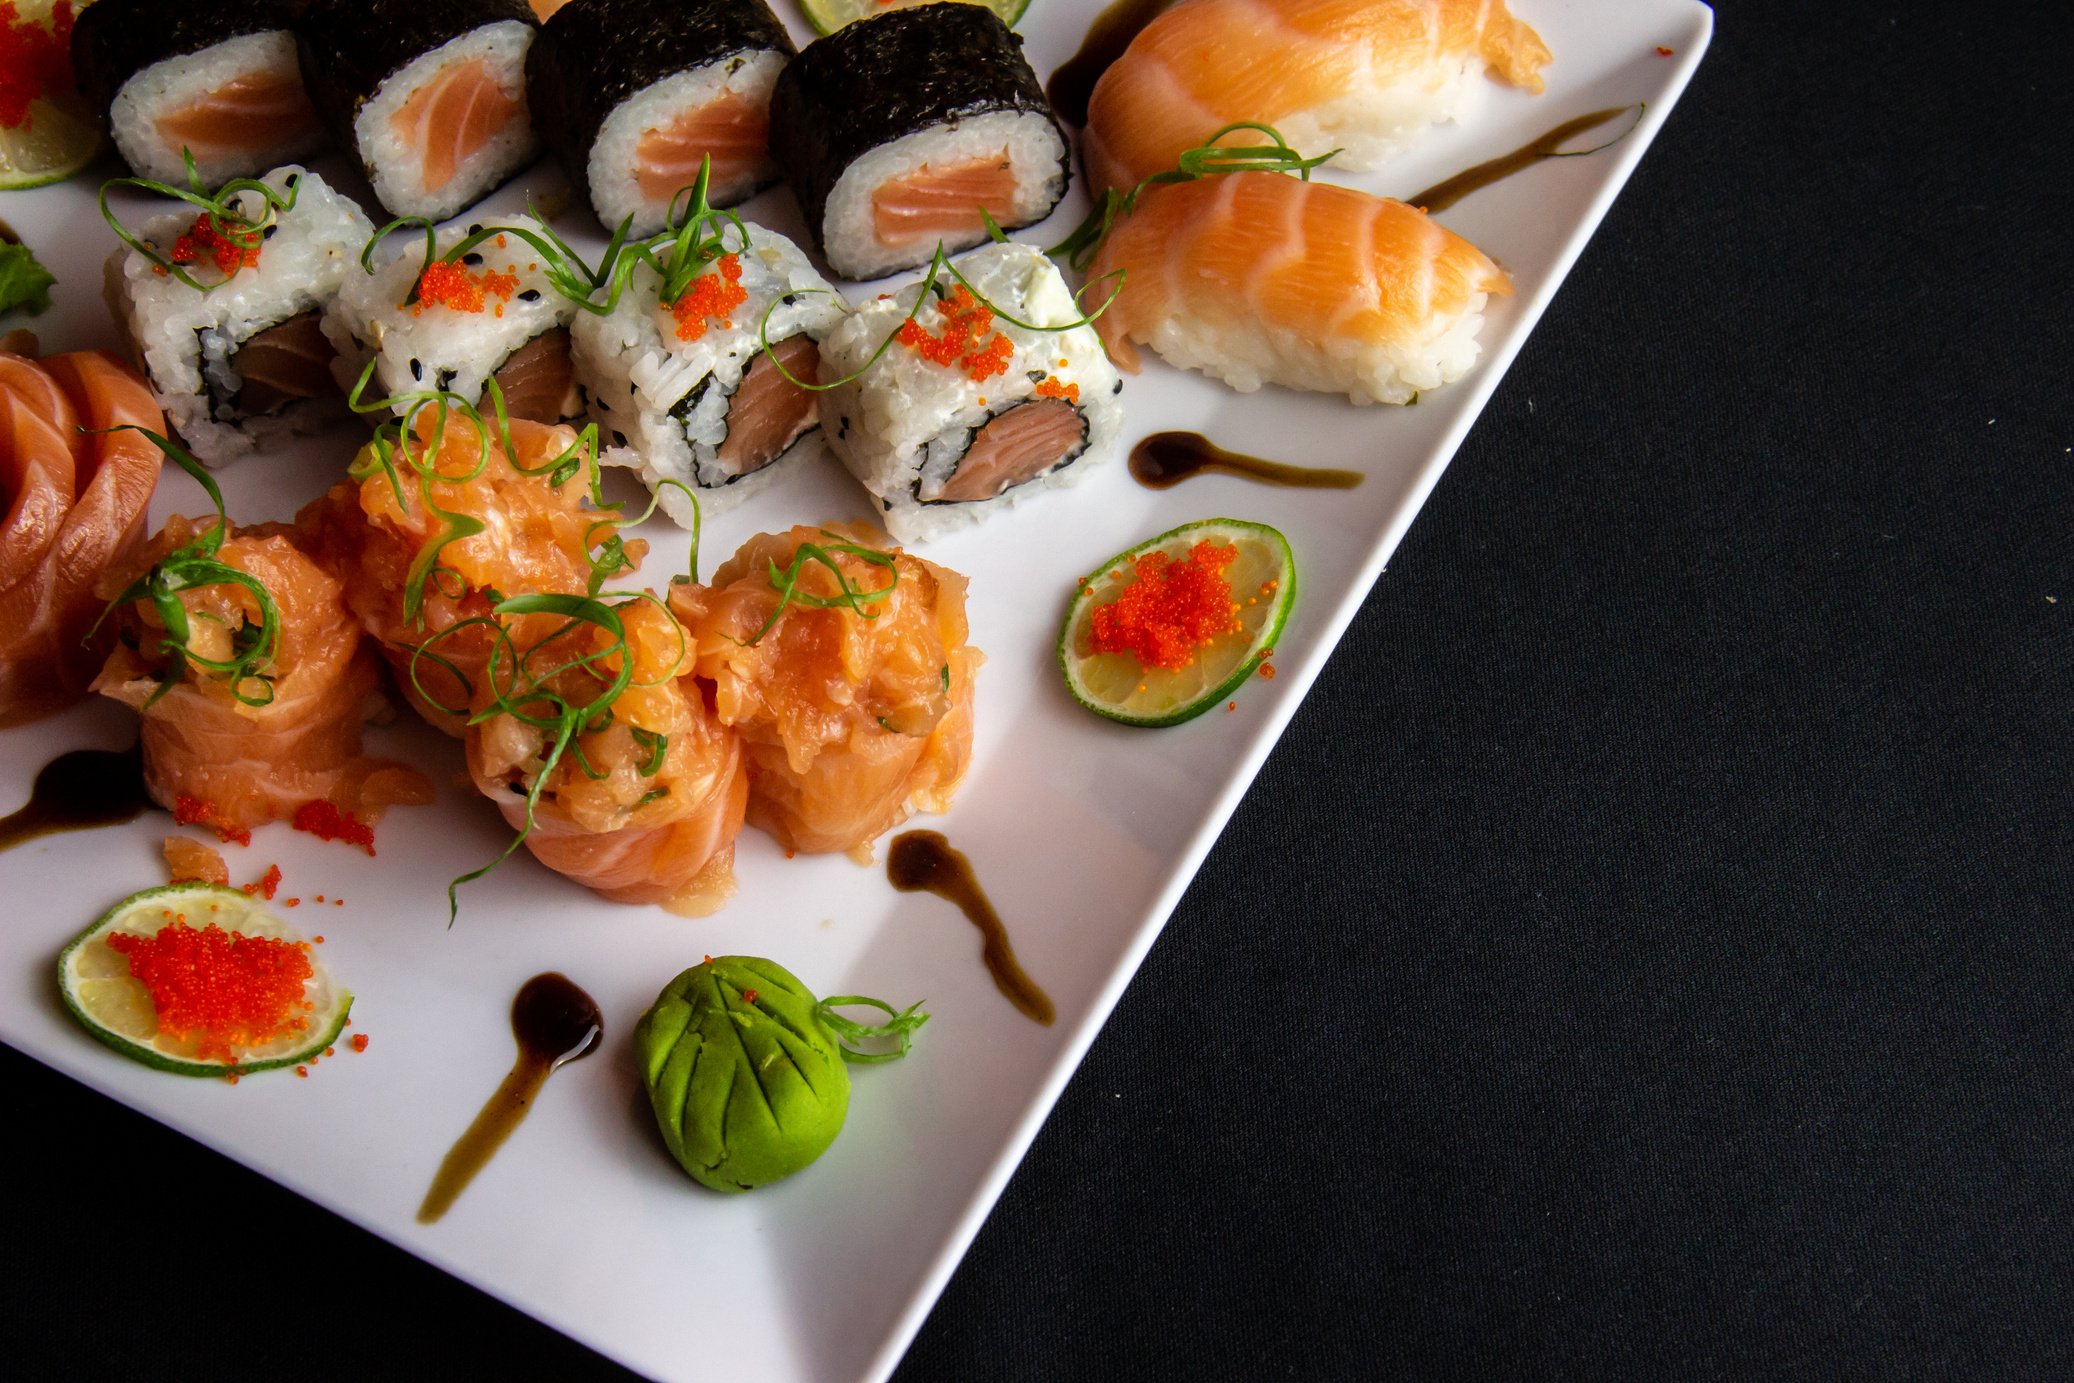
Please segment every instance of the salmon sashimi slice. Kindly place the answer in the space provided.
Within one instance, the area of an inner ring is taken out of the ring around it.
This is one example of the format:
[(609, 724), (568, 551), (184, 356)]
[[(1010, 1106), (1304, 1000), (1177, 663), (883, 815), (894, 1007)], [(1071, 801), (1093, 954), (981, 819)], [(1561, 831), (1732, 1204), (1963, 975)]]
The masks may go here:
[(154, 123), (159, 138), (170, 151), (190, 148), (198, 158), (226, 156), (316, 138), (320, 124), (298, 71), (262, 69), (240, 74), (186, 105), (159, 115)]
[[(844, 542), (887, 551), (885, 539), (867, 527), (839, 525), (755, 536), (715, 573), (711, 586), (673, 585), (669, 604), (693, 636), (696, 675), (711, 688), (717, 718), (741, 733), (749, 769), (748, 820), (791, 851), (868, 853), (873, 840), (917, 811), (944, 812), (970, 763), (974, 678), (984, 656), (967, 643), (964, 576), (895, 549), (892, 589), (870, 605), (872, 619), (842, 606), (781, 605), (769, 572), (789, 569), (803, 544), (826, 550), (858, 591), (879, 591), (888, 584), (888, 570), (829, 546)], [(839, 591), (832, 573), (811, 561), (800, 568), (799, 588), (824, 597)]]
[(235, 401), (238, 412), (247, 417), (267, 416), (302, 400), (324, 396), (337, 391), (330, 367), (336, 350), (321, 329), (321, 314), (314, 309), (261, 331), (246, 340), (229, 363), (242, 382)]
[[(304, 546), (342, 578), (351, 612), (382, 650), (410, 704), (433, 726), (459, 738), (496, 638), (478, 619), (491, 613), (488, 592), (583, 594), (589, 587), (592, 553), (615, 532), (608, 516), (586, 506), (587, 483), (580, 473), (553, 484), (554, 463), (579, 441), (575, 429), (514, 418), (509, 421), (510, 455), (493, 429), (486, 462), (475, 429), (455, 419), (441, 432), (430, 409), (419, 420), (415, 454), (438, 479), (419, 478), (403, 463), (398, 487), (374, 466), (359, 480), (344, 480), (297, 515)], [(446, 576), (423, 582), (421, 608), (413, 618), (407, 600), (412, 573), (429, 549), (441, 542), (447, 521), (433, 507), (480, 526), (478, 531), (437, 548), (437, 564)], [(646, 543), (633, 539), (624, 544), (629, 559), (639, 561)]]
[[(1510, 14), (1503, 0), (1182, 0), (1146, 26), (1096, 84), (1089, 103), (1082, 155), (1097, 195), (1104, 188), (1128, 189), (1146, 176), (1174, 168), (1179, 154), (1238, 120), (1267, 123), (1307, 155), (1341, 149), (1336, 166), (1374, 168), (1431, 124), (1457, 118), (1476, 89), (1471, 79), (1486, 71), (1504, 83), (1538, 93), (1550, 52), (1533, 29)], [(1223, 143), (1265, 143), (1263, 135), (1234, 131)]]
[[(521, 617), (510, 624), (515, 647), (532, 653), (534, 664), (561, 664), (584, 652), (602, 652), (615, 661), (632, 655), (634, 682), (611, 703), (609, 724), (581, 731), (552, 768), (543, 768), (550, 738), (541, 728), (502, 712), (487, 686), (479, 690), (466, 744), (472, 781), (516, 830), (525, 826), (527, 792), (539, 788), (527, 848), (548, 867), (614, 901), (663, 904), (685, 911), (711, 910), (732, 892), (732, 849), (744, 820), (749, 783), (739, 735), (719, 722), (690, 671), (689, 640), (661, 604), (643, 599), (616, 607), (625, 631), (625, 650), (614, 650), (605, 632), (585, 624), (573, 635), (560, 617)], [(567, 670), (550, 676), (547, 686), (579, 704), (596, 695), (601, 682), (585, 670)]]
[[(271, 698), (262, 698), (248, 681), (241, 702), (225, 678), (192, 661), (176, 672), (169, 659), (164, 628), (149, 601), (134, 601), (117, 612), (118, 640), (93, 688), (140, 711), (145, 785), (154, 800), (183, 817), (202, 820), (227, 836), (272, 820), (292, 819), (309, 802), (325, 801), (365, 822), (393, 804), (430, 802), (433, 789), (423, 775), (399, 763), (361, 753), (361, 726), (383, 708), (380, 666), (346, 604), (342, 584), (297, 547), (281, 525), (262, 525), (228, 536), (216, 554), (218, 561), (263, 585), (278, 609), (279, 635), (274, 657), (259, 672), (271, 680)], [(229, 582), (193, 588), (179, 597), (190, 619), (189, 646), (198, 657), (227, 659), (240, 629), (257, 623), (261, 607), (249, 589)], [(195, 534), (196, 525), (176, 516), (127, 565), (104, 576), (101, 594), (112, 597)]]
[(815, 392), (792, 383), (793, 379), (815, 383), (819, 364), (818, 348), (812, 338), (802, 332), (774, 346), (783, 370), (765, 354), (759, 353), (748, 368), (729, 405), (726, 436), (716, 452), (716, 461), (732, 478), (752, 474), (780, 458), (804, 435), (819, 425)]
[(736, 92), (727, 92), (703, 106), (682, 112), (671, 124), (642, 132), (635, 147), (635, 177), (642, 197), (661, 212), (679, 192), (695, 183), (704, 157), (712, 160), (708, 197), (717, 204), (726, 204), (762, 178), (771, 165), (768, 152), (769, 110)]
[(884, 182), (873, 191), (874, 235), (881, 246), (892, 249), (938, 241), (956, 241), (984, 233), (982, 210), (998, 224), (1008, 226), (1016, 211), (1016, 174), (1006, 148), (994, 154), (940, 167), (923, 164), (911, 174)]
[(1135, 343), (1148, 343), (1174, 364), (1203, 370), (1244, 391), (1272, 381), (1296, 388), (1345, 391), (1357, 402), (1407, 402), (1419, 389), (1437, 387), (1465, 373), (1477, 356), (1474, 334), (1486, 295), (1510, 293), (1510, 279), (1483, 252), (1410, 206), (1351, 189), (1272, 173), (1238, 173), (1155, 188), (1114, 228), (1091, 264), (1090, 279), (1125, 270), (1118, 297), (1094, 324), (1112, 358), (1126, 371), (1139, 368)]
[(570, 336), (567, 328), (557, 327), (542, 333), (512, 352), (493, 377), (502, 393), (508, 416), (553, 425), (582, 413), (570, 349)]
[(421, 154), (421, 189), (434, 194), (451, 182), (462, 166), (524, 109), (523, 100), (506, 93), (487, 60), (480, 58), (450, 65), (412, 92), (391, 120), (395, 133)]
[(1023, 403), (998, 414), (976, 432), (966, 454), (936, 495), (928, 495), (926, 485), (920, 498), (950, 502), (966, 502), (992, 499), (1015, 486), (1044, 475), (1075, 454), (1086, 444), (1088, 423), (1078, 408), (1065, 399), (1046, 398)]
[(128, 425), (164, 432), (166, 422), (141, 378), (104, 352), (84, 352), (35, 360), (0, 352), (0, 502), (7, 526), (0, 533), (0, 726), (43, 715), (84, 697), (114, 638), (113, 627), (94, 628), (104, 604), (95, 587), (110, 566), (127, 561), (143, 539), (147, 508), (160, 474), (161, 458), (155, 446), (135, 431), (98, 431)]

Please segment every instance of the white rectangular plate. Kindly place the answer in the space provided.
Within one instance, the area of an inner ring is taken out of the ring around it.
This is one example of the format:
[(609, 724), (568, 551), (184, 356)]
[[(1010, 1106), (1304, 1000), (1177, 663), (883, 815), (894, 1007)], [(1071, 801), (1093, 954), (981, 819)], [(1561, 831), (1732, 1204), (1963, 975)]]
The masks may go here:
[[(979, 681), (975, 764), (942, 830), (971, 857), (1029, 972), (1058, 1003), (1057, 1025), (1040, 1028), (1011, 1009), (981, 968), (977, 933), (946, 902), (890, 890), (881, 871), (838, 857), (789, 860), (758, 832), (741, 840), (739, 896), (717, 917), (695, 921), (600, 901), (521, 856), (465, 891), (459, 925), (445, 927), (445, 881), (493, 856), (507, 838), (497, 814), (463, 787), (382, 822), (378, 860), (272, 826), (230, 856), (240, 882), (279, 862), (289, 895), (345, 899), (289, 915), (325, 935), (324, 958), (359, 997), (353, 1019), (371, 1047), (321, 1064), (306, 1081), (282, 1073), (231, 1085), (173, 1078), (133, 1065), (84, 1037), (57, 1003), (52, 962), (69, 936), (122, 895), (162, 880), (163, 819), (42, 839), (0, 856), (12, 916), (0, 932), (0, 1039), (307, 1196), (645, 1374), (694, 1378), (707, 1356), (692, 1344), (721, 1320), (759, 1322), (761, 1377), (880, 1378), (890, 1371), (1254, 773), (1581, 248), (1657, 131), (1706, 47), (1712, 12), (1691, 0), (1518, 0), (1557, 56), (1539, 98), (1492, 87), (1478, 112), (1385, 172), (1345, 181), (1404, 196), (1585, 112), (1641, 101), (1648, 111), (1628, 139), (1593, 157), (1545, 163), (1471, 197), (1440, 218), (1509, 268), (1518, 293), (1493, 305), (1475, 372), (1404, 410), (1276, 389), (1245, 396), (1154, 361), (1125, 387), (1126, 441), (1165, 428), (1194, 429), (1239, 452), (1368, 472), (1353, 492), (1283, 490), (1212, 477), (1157, 494), (1134, 485), (1117, 456), (1081, 484), (924, 550), (972, 579), (972, 638), (989, 656)], [(908, 1061), (856, 1071), (848, 1127), (808, 1173), (736, 1199), (705, 1192), (669, 1162), (647, 1112), (629, 1046), (634, 1021), (670, 977), (710, 952), (769, 955), (817, 991), (927, 1000), (933, 1019)], [(1143, 537), (1210, 515), (1260, 519), (1284, 530), (1298, 557), (1303, 595), (1274, 660), (1280, 677), (1242, 690), (1234, 707), (1169, 731), (1129, 731), (1073, 705), (1051, 661), (1058, 620), (1075, 577)], [(602, 1052), (555, 1075), (523, 1126), (439, 1225), (418, 1226), (413, 1213), (441, 1158), (512, 1061), (508, 1006), (520, 983), (541, 970), (563, 970), (600, 1000), (608, 1028)], [(88, 184), (0, 197), (0, 210), (59, 276), (56, 311), (31, 323), (49, 351), (114, 344), (99, 298), (99, 263), (109, 247)], [(354, 443), (344, 432), (222, 474), (235, 519), (284, 518), (336, 478)], [(706, 570), (755, 531), (865, 514), (865, 498), (832, 463), (707, 527)], [(0, 735), (0, 811), (24, 797), (36, 769), (59, 748), (128, 741), (128, 713), (103, 704)], [(1036, 0), (1023, 25), (1033, 65), (1047, 74), (1076, 48), (1098, 0)], [(453, 743), (408, 725), (374, 735), (377, 751), (418, 756), (445, 785), (461, 763)], [(684, 535), (651, 524), (647, 583), (682, 569)], [(169, 469), (152, 514), (204, 512), (200, 489)], [(65, 1130), (19, 1147), (25, 1176), (66, 1164)], [(744, 210), (794, 234), (798, 215), (781, 189)], [(1084, 213), (1077, 188), (1050, 222), (1020, 237), (1048, 244)], [(518, 208), (525, 179), (489, 204)], [(546, 166), (530, 175), (536, 189), (560, 182)]]

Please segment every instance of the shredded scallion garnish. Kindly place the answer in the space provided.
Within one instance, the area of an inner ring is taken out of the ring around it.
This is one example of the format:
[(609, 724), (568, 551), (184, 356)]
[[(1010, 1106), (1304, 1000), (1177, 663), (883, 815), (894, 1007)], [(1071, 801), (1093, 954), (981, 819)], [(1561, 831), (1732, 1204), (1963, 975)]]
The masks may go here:
[[(135, 187), (183, 202), (200, 210), (213, 234), (240, 252), (258, 251), (278, 216), (294, 208), (300, 189), (300, 176), (290, 175), (284, 193), (255, 178), (235, 178), (212, 190), (203, 181), (192, 153), (182, 148), (188, 184), (186, 189), (138, 176), (118, 177), (103, 183), (97, 200), (101, 214), (123, 243), (184, 284), (206, 294), (234, 278), (243, 264), (234, 262), (215, 283), (202, 283), (175, 261), (125, 227), (109, 206), (109, 192), (116, 187)], [(247, 214), (241, 197), (248, 192), (261, 199), (256, 214)]]

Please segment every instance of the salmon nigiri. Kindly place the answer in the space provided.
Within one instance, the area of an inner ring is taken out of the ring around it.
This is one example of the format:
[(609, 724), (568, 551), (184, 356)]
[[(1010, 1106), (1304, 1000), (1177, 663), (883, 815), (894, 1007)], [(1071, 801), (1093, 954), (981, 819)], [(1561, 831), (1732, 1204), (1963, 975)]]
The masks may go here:
[[(609, 606), (610, 627), (602, 606), (590, 605), (591, 621), (542, 612), (505, 617), (513, 654), (494, 663), (475, 700), (480, 717), (467, 731), (468, 764), (474, 784), (524, 836), (526, 847), (546, 866), (614, 901), (659, 904), (688, 916), (710, 913), (733, 893), (733, 846), (743, 822), (749, 784), (738, 735), (718, 722), (690, 671), (690, 641), (660, 601), (641, 598)], [(613, 695), (609, 683), (631, 661), (629, 684)], [(554, 749), (564, 717), (571, 733), (557, 754)]]
[(143, 435), (133, 431), (98, 432), (125, 425), (163, 430), (164, 420), (143, 382), (127, 367), (101, 351), (34, 359), (0, 350), (0, 503), (6, 507), (0, 535), (0, 726), (32, 718), (84, 696), (112, 641), (112, 630), (87, 638), (103, 605), (94, 588), (109, 565), (127, 560), (144, 536), (146, 509), (160, 473), (160, 453)]
[(701, 588), (681, 582), (671, 592), (671, 606), (694, 635), (697, 676), (713, 685), (718, 718), (741, 732), (749, 759), (749, 820), (791, 851), (868, 853), (872, 840), (916, 811), (945, 812), (971, 758), (973, 679), (983, 656), (966, 642), (965, 577), (895, 549), (881, 552), (877, 535), (864, 527), (801, 528), (754, 537)]
[(1126, 270), (1116, 300), (1094, 323), (1116, 363), (1127, 371), (1139, 368), (1134, 342), (1149, 345), (1174, 365), (1202, 370), (1245, 392), (1271, 381), (1295, 388), (1347, 393), (1354, 402), (1403, 402), (1466, 373), (1480, 353), (1476, 337), (1487, 295), (1511, 292), (1509, 278), (1482, 251), (1406, 204), (1350, 189), (1274, 173), (1246, 172), (1151, 188), (1113, 228), (1094, 256), (1089, 281)]
[[(1150, 23), (1099, 80), (1090, 99), (1082, 152), (1095, 189), (1131, 189), (1141, 178), (1173, 168), (1178, 155), (1237, 121), (1274, 125), (1292, 146), (1311, 156), (1340, 148), (1339, 167), (1373, 168), (1432, 124), (1458, 119), (1478, 90), (1477, 78), (1486, 71), (1508, 84), (1538, 93), (1550, 52), (1532, 27), (1510, 15), (1504, 0), (1182, 0)], [(1260, 142), (1263, 137), (1237, 131), (1220, 143)]]
[[(311, 545), (346, 580), (348, 605), (382, 649), (410, 703), (434, 726), (458, 738), (496, 637), (486, 622), (493, 593), (580, 593), (588, 588), (597, 551), (611, 541), (617, 516), (587, 507), (584, 465), (576, 434), (570, 427), (509, 420), (510, 450), (493, 424), (482, 433), (457, 410), (440, 423), (437, 408), (420, 412), (408, 456), (398, 447), (388, 453), (394, 481), (373, 444), (363, 450), (352, 479), (341, 482), (297, 517)], [(621, 545), (627, 560), (637, 560), (646, 545), (636, 540)]]
[[(203, 540), (210, 528), (175, 516), (130, 563), (104, 577), (102, 595), (125, 600), (111, 615), (118, 642), (93, 688), (140, 711), (145, 783), (153, 799), (184, 821), (198, 822), (233, 840), (266, 821), (292, 819), (314, 802), (369, 822), (392, 804), (430, 802), (432, 785), (414, 768), (361, 753), (361, 726), (384, 707), (379, 665), (346, 605), (340, 582), (299, 549), (280, 525), (261, 525), (229, 534), (211, 554)], [(181, 631), (136, 583), (152, 572), (171, 590)]]

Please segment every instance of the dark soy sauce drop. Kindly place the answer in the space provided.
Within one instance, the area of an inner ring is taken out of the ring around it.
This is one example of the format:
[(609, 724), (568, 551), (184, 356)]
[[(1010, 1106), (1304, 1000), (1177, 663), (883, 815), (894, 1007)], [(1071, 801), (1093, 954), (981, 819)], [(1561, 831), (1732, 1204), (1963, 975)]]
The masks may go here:
[(1632, 105), (1593, 112), (1558, 126), (1526, 145), (1504, 156), (1474, 166), (1403, 201), (1433, 214), (1450, 207), (1466, 196), (1546, 159), (1577, 156), (1597, 149), (1563, 151), (1561, 146), (1572, 137), (1600, 126), (1627, 112), (1640, 113), (1640, 106)]
[(900, 891), (930, 893), (955, 903), (981, 932), (984, 939), (983, 958), (998, 988), (1020, 1012), (1042, 1025), (1052, 1025), (1056, 1009), (1047, 994), (1022, 970), (1014, 955), (1005, 927), (980, 888), (967, 857), (950, 846), (944, 835), (931, 831), (910, 831), (895, 838), (890, 845), (887, 869), (889, 881)]
[(1152, 434), (1134, 445), (1127, 464), (1131, 475), (1143, 486), (1156, 489), (1168, 489), (1200, 473), (1213, 472), (1235, 475), (1261, 483), (1298, 488), (1351, 489), (1363, 482), (1364, 474), (1354, 471), (1283, 464), (1224, 450), (1196, 432), (1169, 431)]
[(28, 804), (0, 820), (0, 851), (41, 835), (131, 821), (153, 806), (143, 780), (140, 745), (123, 751), (75, 750), (55, 758), (37, 774)]
[(514, 1067), (446, 1156), (418, 1212), (418, 1223), (429, 1224), (439, 1220), (527, 1114), (531, 1103), (550, 1074), (564, 1064), (591, 1054), (602, 1040), (602, 1016), (594, 999), (564, 976), (551, 971), (531, 978), (519, 991), (512, 1006), (512, 1025), (520, 1053)]
[(1094, 19), (1078, 52), (1053, 73), (1046, 92), (1059, 117), (1078, 127), (1086, 125), (1089, 99), (1099, 78), (1122, 54), (1139, 32), (1173, 4), (1176, 0), (1114, 0)]

